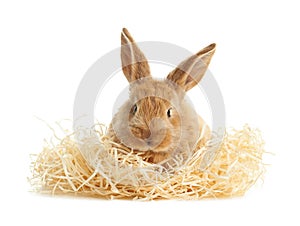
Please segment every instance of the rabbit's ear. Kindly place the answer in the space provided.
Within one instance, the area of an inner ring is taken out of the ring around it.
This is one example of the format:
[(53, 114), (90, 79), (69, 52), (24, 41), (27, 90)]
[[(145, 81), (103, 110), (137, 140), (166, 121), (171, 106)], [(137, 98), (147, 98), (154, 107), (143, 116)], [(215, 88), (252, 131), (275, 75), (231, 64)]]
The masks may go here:
[(121, 53), (122, 69), (124, 74), (129, 82), (131, 82), (144, 77), (150, 76), (150, 69), (146, 58), (142, 52), (134, 41), (134, 40), (126, 28), (123, 28), (121, 35)]
[(190, 90), (192, 88), (200, 82), (206, 71), (216, 48), (216, 44), (213, 43), (200, 51), (196, 54), (190, 57), (182, 62), (171, 72), (169, 74), (166, 78), (174, 82), (186, 91)]

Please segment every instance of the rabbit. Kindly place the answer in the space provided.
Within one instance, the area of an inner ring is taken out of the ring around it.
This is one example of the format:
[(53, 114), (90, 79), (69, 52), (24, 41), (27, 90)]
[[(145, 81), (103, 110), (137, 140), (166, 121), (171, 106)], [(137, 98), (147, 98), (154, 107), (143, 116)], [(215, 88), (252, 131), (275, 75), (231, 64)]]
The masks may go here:
[(186, 92), (198, 84), (204, 75), (213, 56), (216, 48), (216, 43), (211, 44), (182, 62), (163, 80), (154, 79), (151, 75), (149, 65), (145, 56), (139, 48), (126, 28), (123, 28), (121, 35), (121, 53), (122, 69), (125, 76), (129, 83), (129, 98), (120, 108), (114, 116), (108, 129), (107, 135), (115, 142), (124, 146), (129, 150), (133, 150), (146, 156), (145, 161), (156, 164), (164, 162), (176, 155), (185, 153), (185, 156), (192, 154), (194, 150), (200, 143), (204, 145), (206, 141), (210, 138), (211, 132), (209, 127), (202, 118), (195, 111), (185, 97)]

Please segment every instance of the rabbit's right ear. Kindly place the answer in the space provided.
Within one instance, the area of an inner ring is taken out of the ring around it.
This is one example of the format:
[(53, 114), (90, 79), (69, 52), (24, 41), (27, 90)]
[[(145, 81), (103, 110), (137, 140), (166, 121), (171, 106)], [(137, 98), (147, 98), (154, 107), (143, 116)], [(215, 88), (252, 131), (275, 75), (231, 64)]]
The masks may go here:
[(129, 82), (130, 82), (146, 77), (150, 76), (150, 67), (149, 67), (147, 59), (134, 41), (134, 40), (126, 28), (123, 28), (121, 35), (121, 53), (122, 69), (124, 74)]
[(204, 75), (207, 69), (212, 57), (214, 54), (216, 48), (216, 44), (213, 43), (187, 59), (182, 62), (171, 72), (168, 74), (167, 79), (172, 81), (182, 88), (183, 90), (187, 91), (194, 87), (194, 86), (198, 84)]

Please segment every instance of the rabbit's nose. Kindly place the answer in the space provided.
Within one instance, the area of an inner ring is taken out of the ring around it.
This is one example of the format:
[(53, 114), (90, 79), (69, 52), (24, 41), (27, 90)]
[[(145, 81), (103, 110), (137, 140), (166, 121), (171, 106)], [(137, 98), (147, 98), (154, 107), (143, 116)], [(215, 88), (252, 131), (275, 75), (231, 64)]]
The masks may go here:
[(142, 129), (144, 130), (141, 130), (141, 134), (143, 139), (145, 139), (149, 138), (151, 134), (150, 130), (146, 129)]

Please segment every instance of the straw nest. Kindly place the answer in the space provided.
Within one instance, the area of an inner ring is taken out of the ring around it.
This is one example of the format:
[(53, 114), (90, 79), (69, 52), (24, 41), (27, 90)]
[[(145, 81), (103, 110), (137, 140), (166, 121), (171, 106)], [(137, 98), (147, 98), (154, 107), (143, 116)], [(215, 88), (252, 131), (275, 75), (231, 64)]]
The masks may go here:
[(81, 131), (67, 135), (56, 144), (46, 144), (42, 152), (35, 156), (31, 166), (32, 174), (30, 181), (34, 190), (38, 192), (57, 194), (68, 194), (106, 198), (154, 200), (161, 199), (196, 199), (241, 196), (260, 178), (264, 171), (264, 165), (261, 160), (264, 152), (264, 144), (260, 132), (246, 125), (240, 130), (231, 129), (226, 131), (223, 137), (216, 136), (204, 146), (199, 145), (196, 151), (186, 160), (177, 155), (171, 163), (153, 164), (147, 162), (142, 154), (128, 150), (119, 144), (114, 143), (106, 136), (105, 126), (99, 125), (93, 132)]

